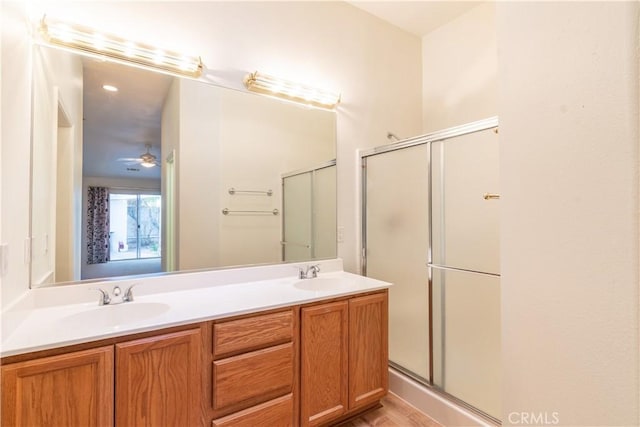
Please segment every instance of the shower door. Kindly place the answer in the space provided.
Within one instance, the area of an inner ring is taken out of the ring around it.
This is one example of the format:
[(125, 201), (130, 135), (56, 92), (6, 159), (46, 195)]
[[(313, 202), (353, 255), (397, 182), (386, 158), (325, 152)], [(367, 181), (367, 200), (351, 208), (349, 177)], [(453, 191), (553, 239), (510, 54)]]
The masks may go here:
[(282, 241), (283, 249), (283, 261), (298, 261), (311, 259), (312, 235), (312, 173), (308, 172), (283, 178), (283, 237)]
[(335, 160), (326, 164), (310, 170), (298, 171), (283, 175), (282, 179), (283, 193), (283, 201), (282, 218), (283, 222), (282, 241), (282, 261), (304, 261), (312, 259), (334, 258), (336, 254), (336, 172)]
[(431, 264), (433, 297), (433, 385), (468, 404), (495, 418), (500, 418), (500, 323), (499, 198), (498, 137), (492, 128), (431, 143), (431, 178), (432, 260)]
[(429, 380), (429, 321), (427, 253), (428, 245), (428, 181), (427, 144), (370, 156), (365, 159), (366, 177), (363, 181), (367, 185), (364, 193), (365, 227), (363, 235), (366, 239), (366, 276), (395, 283), (389, 290), (389, 359), (393, 365), (422, 380)]
[(391, 282), (389, 301), (389, 359), (393, 367), (471, 409), (497, 422), (500, 415), (500, 306), (498, 150), (497, 117), (380, 147), (363, 153), (363, 273), (367, 276)]

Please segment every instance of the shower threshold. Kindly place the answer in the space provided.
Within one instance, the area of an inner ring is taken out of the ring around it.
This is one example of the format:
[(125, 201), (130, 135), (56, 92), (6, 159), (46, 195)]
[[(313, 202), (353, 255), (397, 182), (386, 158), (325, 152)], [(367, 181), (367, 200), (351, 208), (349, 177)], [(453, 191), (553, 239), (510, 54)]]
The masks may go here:
[(501, 426), (500, 420), (476, 408), (435, 386), (429, 384), (428, 380), (417, 375), (390, 361), (389, 366), (389, 390), (446, 427), (478, 426), (489, 427)]

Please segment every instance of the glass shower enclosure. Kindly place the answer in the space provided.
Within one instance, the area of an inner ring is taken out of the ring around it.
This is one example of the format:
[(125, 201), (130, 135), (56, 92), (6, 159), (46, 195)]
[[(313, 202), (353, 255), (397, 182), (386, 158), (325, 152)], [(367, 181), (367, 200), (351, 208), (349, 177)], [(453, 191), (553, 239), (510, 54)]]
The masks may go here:
[(287, 262), (302, 261), (317, 259), (333, 258), (337, 255), (336, 246), (336, 161), (332, 160), (316, 167), (287, 173), (282, 175), (283, 200), (282, 219), (282, 260)]
[(362, 153), (363, 275), (391, 282), (389, 301), (389, 359), (393, 367), (425, 385), (494, 421), (500, 417), (500, 297), (498, 151), (497, 118), (492, 118), (375, 148)]

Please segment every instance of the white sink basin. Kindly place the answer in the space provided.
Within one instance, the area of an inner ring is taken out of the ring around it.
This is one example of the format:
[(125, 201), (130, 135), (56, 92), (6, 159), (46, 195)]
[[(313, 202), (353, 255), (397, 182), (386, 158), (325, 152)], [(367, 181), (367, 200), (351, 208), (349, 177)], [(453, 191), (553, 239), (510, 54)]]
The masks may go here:
[(335, 291), (340, 290), (346, 287), (346, 283), (344, 280), (329, 278), (314, 278), (310, 279), (305, 279), (294, 283), (294, 287), (304, 290), (313, 291)]
[(86, 325), (92, 327), (113, 327), (137, 322), (161, 315), (169, 310), (170, 306), (166, 304), (162, 303), (143, 302), (139, 303), (135, 302), (121, 303), (123, 304), (99, 306), (93, 309), (73, 314), (62, 318), (61, 321), (66, 325)]

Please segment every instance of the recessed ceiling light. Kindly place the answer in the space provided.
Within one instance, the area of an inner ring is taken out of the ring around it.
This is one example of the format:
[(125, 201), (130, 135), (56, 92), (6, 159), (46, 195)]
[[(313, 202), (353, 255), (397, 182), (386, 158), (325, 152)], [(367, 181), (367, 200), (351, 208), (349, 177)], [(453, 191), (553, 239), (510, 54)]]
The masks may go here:
[(118, 90), (118, 88), (112, 85), (108, 85), (106, 84), (102, 86), (104, 90), (112, 92), (117, 92)]

